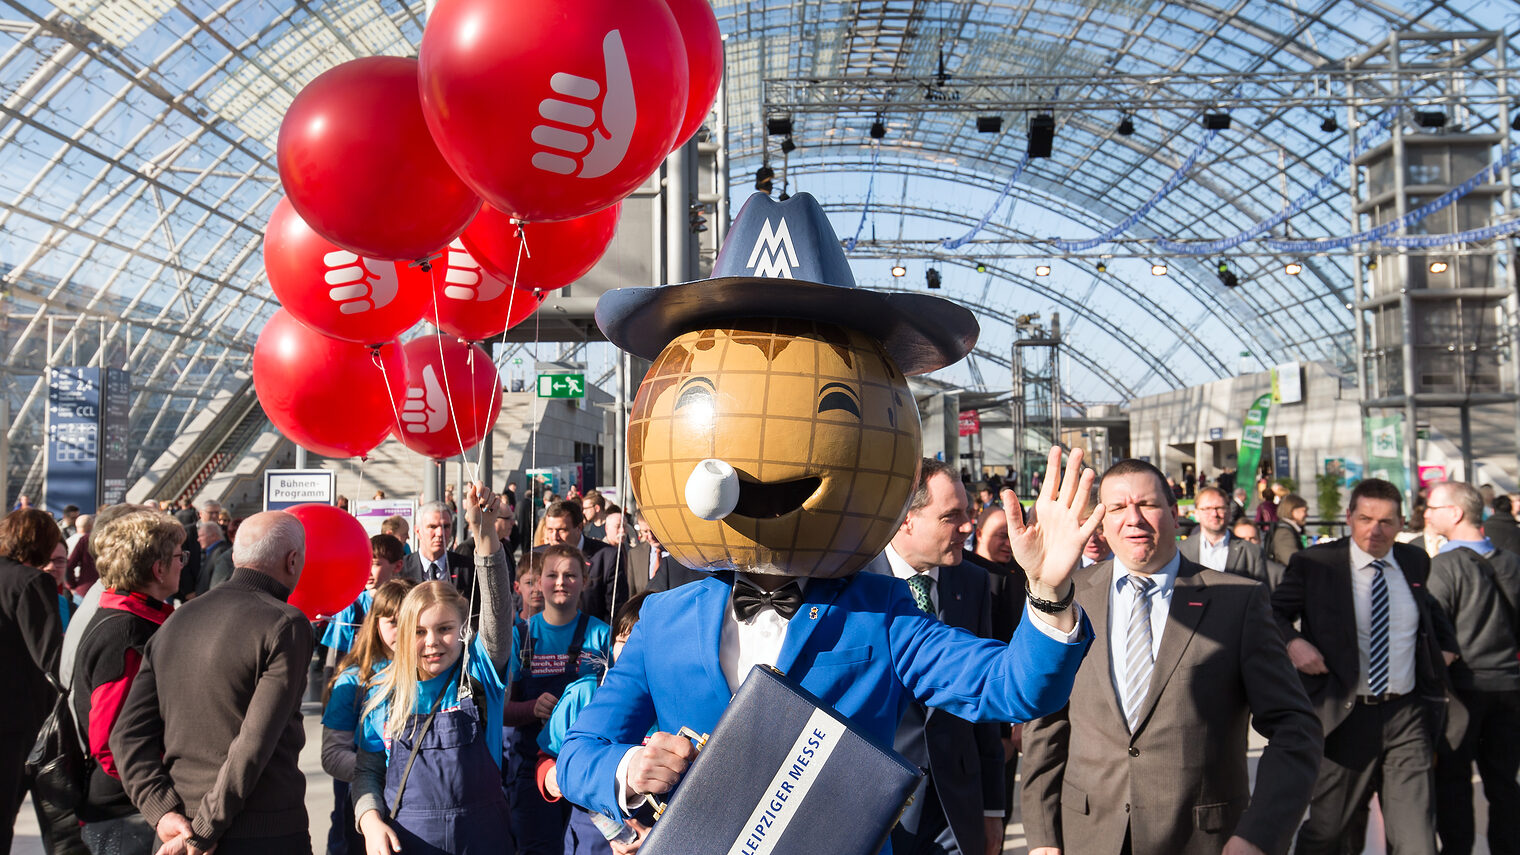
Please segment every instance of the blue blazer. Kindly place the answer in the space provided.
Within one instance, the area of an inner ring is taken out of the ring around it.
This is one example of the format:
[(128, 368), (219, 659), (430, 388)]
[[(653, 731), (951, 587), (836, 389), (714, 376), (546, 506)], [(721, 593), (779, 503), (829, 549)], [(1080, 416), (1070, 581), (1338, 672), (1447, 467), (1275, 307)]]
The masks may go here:
[[(1008, 646), (950, 627), (917, 609), (907, 583), (890, 576), (859, 573), (842, 579), (808, 580), (802, 607), (791, 620), (776, 667), (852, 721), (880, 745), (890, 746), (909, 697), (968, 720), (1023, 722), (1061, 709), (1067, 703), (1077, 671), (1094, 636), (1084, 616), (1079, 642), (1059, 643), (1023, 622)], [(670, 734), (686, 725), (699, 733), (712, 733), (732, 697), (718, 661), (720, 640), (734, 575), (726, 572), (646, 599), (639, 622), (600, 690), (572, 726), (557, 762), (560, 787), (571, 802), (611, 816), (621, 816), (615, 779), (618, 764), (629, 749), (642, 743), (652, 724)]]

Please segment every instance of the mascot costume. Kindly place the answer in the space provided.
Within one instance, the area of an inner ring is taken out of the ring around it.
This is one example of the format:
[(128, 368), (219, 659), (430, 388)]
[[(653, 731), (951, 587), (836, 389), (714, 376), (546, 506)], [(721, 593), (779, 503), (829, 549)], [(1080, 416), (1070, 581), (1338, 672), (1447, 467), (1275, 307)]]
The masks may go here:
[[(613, 817), (626, 816), (649, 795), (669, 790), (674, 781), (649, 785), (638, 755), (658, 750), (666, 774), (678, 776), (695, 750), (676, 734), (683, 728), (710, 734), (752, 665), (773, 665), (888, 747), (909, 697), (972, 721), (1023, 722), (1062, 708), (1093, 633), (1079, 613), (1070, 632), (1027, 616), (1008, 646), (948, 627), (917, 609), (906, 582), (858, 570), (885, 548), (902, 521), (921, 458), (920, 418), (905, 378), (955, 363), (973, 348), (979, 329), (969, 310), (935, 296), (858, 289), (840, 245), (819, 203), (806, 193), (778, 203), (758, 193), (741, 209), (708, 280), (607, 292), (596, 307), (597, 323), (613, 344), (654, 362), (636, 394), (628, 435), (630, 479), (640, 510), (672, 557), (711, 576), (648, 599), (632, 636), (596, 696), (575, 722), (559, 759), (560, 786), (569, 800)], [(1067, 566), (1047, 575), (1065, 594)], [(1075, 565), (1079, 543), (1059, 555)], [(1041, 504), (1041, 522), (1061, 515)]]

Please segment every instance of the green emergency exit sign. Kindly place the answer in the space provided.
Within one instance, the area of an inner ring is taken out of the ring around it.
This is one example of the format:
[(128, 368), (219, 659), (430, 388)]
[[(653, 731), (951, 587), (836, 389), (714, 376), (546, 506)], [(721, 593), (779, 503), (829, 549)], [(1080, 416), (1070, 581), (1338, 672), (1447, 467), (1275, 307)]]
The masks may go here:
[(537, 396), (543, 398), (580, 398), (585, 396), (584, 374), (553, 374), (551, 375), (539, 375), (537, 379)]

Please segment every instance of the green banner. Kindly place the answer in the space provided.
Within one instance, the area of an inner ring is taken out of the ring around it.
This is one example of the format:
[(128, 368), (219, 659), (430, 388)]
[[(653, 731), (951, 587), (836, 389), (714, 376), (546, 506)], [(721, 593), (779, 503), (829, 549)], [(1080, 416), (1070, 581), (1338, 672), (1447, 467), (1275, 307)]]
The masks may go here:
[(1262, 446), (1263, 434), (1273, 395), (1269, 393), (1258, 397), (1246, 414), (1243, 425), (1242, 437), (1237, 459), (1237, 485), (1246, 488), (1246, 498), (1245, 507), (1248, 511), (1252, 504), (1259, 500), (1255, 487)]
[(1367, 476), (1389, 481), (1402, 492), (1407, 492), (1409, 483), (1407, 455), (1404, 437), (1404, 413), (1396, 413), (1390, 416), (1369, 416), (1364, 418), (1364, 439), (1366, 448)]

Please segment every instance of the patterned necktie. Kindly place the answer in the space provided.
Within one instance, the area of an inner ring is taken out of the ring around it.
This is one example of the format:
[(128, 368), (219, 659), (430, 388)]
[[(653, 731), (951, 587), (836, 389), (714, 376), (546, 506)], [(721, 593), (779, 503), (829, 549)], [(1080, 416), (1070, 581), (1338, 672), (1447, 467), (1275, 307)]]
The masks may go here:
[(1127, 630), (1127, 643), (1123, 708), (1130, 731), (1134, 732), (1138, 724), (1140, 708), (1148, 691), (1149, 683), (1154, 666), (1150, 595), (1157, 583), (1149, 577), (1131, 574), (1127, 577), (1130, 585), (1134, 588), (1134, 599)]
[(907, 580), (912, 591), (915, 603), (924, 613), (935, 616), (936, 612), (929, 593), (935, 579), (924, 573), (916, 573)]
[(1382, 558), (1372, 561), (1373, 575), (1370, 587), (1370, 628), (1368, 681), (1370, 694), (1382, 695), (1388, 690), (1389, 668), (1389, 650), (1388, 645), (1389, 623), (1389, 605), (1386, 576), (1384, 572), (1388, 565)]

